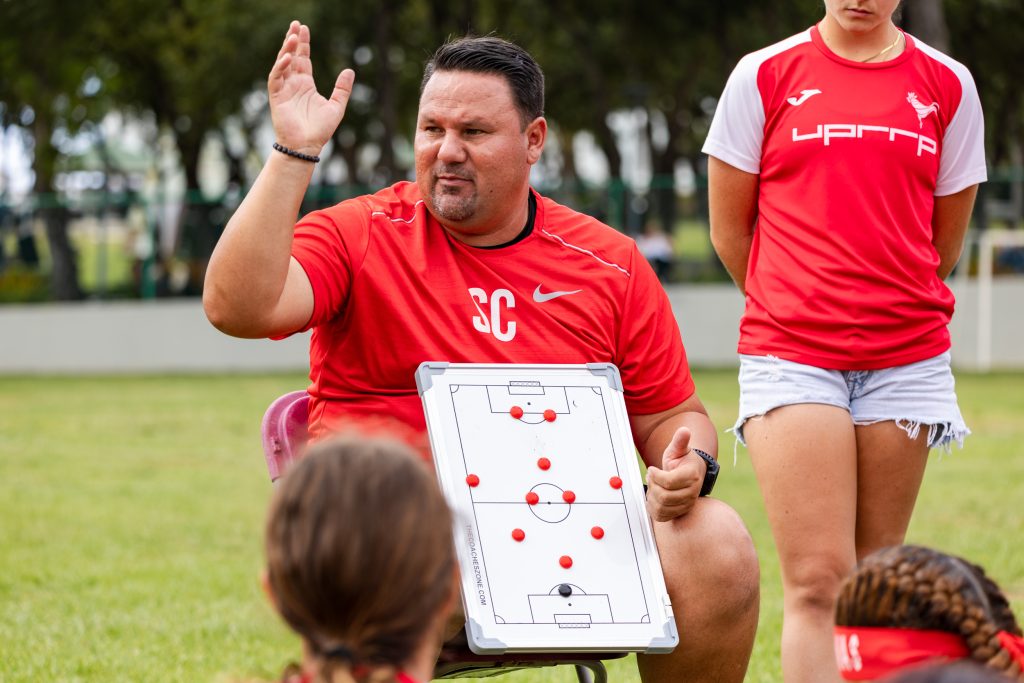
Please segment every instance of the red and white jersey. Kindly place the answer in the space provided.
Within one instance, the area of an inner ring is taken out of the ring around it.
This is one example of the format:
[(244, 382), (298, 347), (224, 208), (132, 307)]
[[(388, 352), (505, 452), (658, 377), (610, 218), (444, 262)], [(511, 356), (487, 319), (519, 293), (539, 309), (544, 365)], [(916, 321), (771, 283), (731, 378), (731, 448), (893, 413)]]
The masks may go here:
[(400, 182), (375, 194), (359, 197), (304, 217), (296, 227), (292, 253), (307, 273), (314, 293), (311, 348), (311, 426), (315, 437), (344, 427), (347, 421), (375, 420), (389, 416), (420, 434), (426, 425), (413, 374), (422, 361), (571, 364), (610, 361), (620, 369), (628, 412), (649, 415), (676, 406), (695, 392), (679, 331), (667, 296), (633, 240), (586, 216), (538, 196), (533, 231), (524, 239), (498, 249), (473, 248), (451, 237), (426, 209), (415, 184)]
[(774, 356), (830, 369), (872, 369), (906, 364), (934, 356), (949, 349), (948, 323), (954, 309), (954, 296), (935, 272), (940, 259), (931, 242), (934, 196), (950, 195), (986, 179), (982, 110), (973, 80), (965, 66), (905, 34), (905, 50), (891, 61), (865, 64), (844, 59), (830, 51), (815, 27), (743, 58), (732, 73), (719, 103), (703, 151), (743, 171), (759, 175), (758, 214), (746, 279), (746, 310), (741, 323), (739, 353)]

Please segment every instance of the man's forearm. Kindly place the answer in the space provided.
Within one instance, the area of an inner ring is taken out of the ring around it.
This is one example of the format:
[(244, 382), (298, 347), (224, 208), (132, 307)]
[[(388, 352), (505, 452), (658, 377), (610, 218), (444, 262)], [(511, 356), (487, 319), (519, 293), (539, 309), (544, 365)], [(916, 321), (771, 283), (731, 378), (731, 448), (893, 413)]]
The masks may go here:
[(642, 455), (648, 464), (661, 467), (664, 453), (675, 433), (681, 427), (688, 427), (691, 432), (689, 447), (699, 449), (708, 453), (717, 459), (718, 441), (716, 431), (710, 419), (706, 414), (695, 411), (686, 411), (671, 416), (658, 425), (647, 440)]
[(274, 328), (288, 277), (293, 230), (296, 219), (313, 171), (312, 163), (272, 152), (256, 181), (228, 223), (211, 257), (206, 274), (203, 299), (207, 315), (217, 328), (234, 336), (260, 337), (277, 332)]
[(682, 404), (670, 410), (651, 415), (631, 415), (631, 426), (637, 439), (642, 458), (648, 466), (662, 467), (664, 454), (679, 427), (688, 427), (691, 433), (690, 445), (715, 456), (717, 452), (718, 443), (716, 430), (699, 399), (694, 394)]

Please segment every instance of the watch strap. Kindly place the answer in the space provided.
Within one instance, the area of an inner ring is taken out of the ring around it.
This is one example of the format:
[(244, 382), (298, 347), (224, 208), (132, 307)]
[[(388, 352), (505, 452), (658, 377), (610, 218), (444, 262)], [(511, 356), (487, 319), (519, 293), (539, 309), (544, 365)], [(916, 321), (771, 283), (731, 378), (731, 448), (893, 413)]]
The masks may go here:
[(690, 450), (701, 458), (706, 462), (707, 468), (699, 495), (699, 497), (705, 497), (711, 493), (715, 485), (719, 471), (719, 465), (716, 459), (709, 454), (697, 448), (691, 448)]

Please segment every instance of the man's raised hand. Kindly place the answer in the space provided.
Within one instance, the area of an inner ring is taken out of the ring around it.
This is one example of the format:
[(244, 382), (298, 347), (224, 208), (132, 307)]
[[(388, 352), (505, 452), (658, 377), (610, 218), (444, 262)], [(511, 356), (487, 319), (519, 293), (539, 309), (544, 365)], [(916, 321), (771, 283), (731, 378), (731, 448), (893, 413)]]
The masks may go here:
[(356, 76), (351, 69), (344, 69), (338, 76), (331, 96), (327, 99), (317, 92), (312, 73), (309, 27), (294, 20), (289, 27), (283, 44), (268, 78), (268, 93), (272, 120), (277, 142), (287, 148), (310, 155), (317, 155), (332, 136), (343, 118)]

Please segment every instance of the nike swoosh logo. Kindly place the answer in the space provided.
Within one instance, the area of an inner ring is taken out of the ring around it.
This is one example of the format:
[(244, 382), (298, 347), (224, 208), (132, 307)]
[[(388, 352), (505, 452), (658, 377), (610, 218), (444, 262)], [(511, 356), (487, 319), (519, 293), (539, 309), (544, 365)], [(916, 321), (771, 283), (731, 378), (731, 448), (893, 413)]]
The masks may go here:
[(809, 98), (817, 94), (821, 94), (822, 90), (814, 89), (802, 90), (799, 98), (793, 97), (788, 97), (787, 102), (794, 106), (798, 106), (800, 105)]
[(554, 291), (545, 293), (541, 291), (541, 287), (539, 284), (533, 293), (533, 298), (535, 302), (542, 303), (549, 301), (556, 298), (581, 292), (583, 290), (563, 291)]

